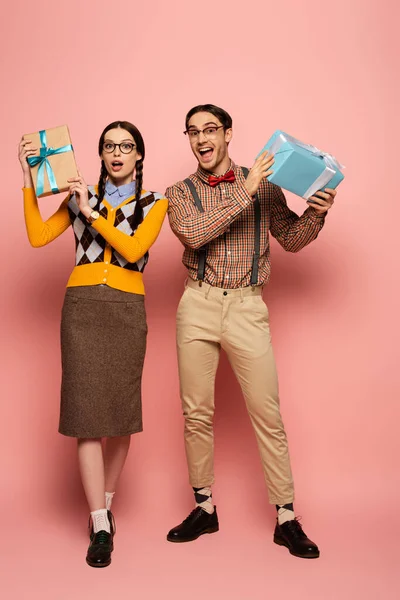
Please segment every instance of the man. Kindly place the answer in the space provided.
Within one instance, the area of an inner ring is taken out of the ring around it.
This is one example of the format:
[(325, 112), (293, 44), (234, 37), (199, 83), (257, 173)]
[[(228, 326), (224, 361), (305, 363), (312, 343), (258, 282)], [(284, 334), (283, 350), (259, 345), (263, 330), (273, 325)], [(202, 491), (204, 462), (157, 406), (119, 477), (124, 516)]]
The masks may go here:
[(277, 522), (274, 535), (275, 543), (286, 546), (293, 555), (305, 558), (316, 558), (320, 555), (317, 545), (308, 539), (295, 515), (293, 507), (294, 491), (286, 436), (280, 413), (277, 376), (271, 343), (267, 307), (262, 298), (262, 289), (270, 274), (269, 230), (286, 251), (296, 252), (314, 240), (323, 226), (326, 214), (333, 203), (336, 191), (327, 189), (312, 196), (303, 215), (299, 217), (288, 208), (282, 190), (266, 179), (272, 172), (273, 156), (266, 152), (259, 156), (250, 171), (237, 166), (230, 159), (228, 149), (232, 136), (232, 119), (226, 111), (210, 104), (193, 107), (187, 115), (185, 132), (198, 163), (198, 170), (187, 179), (167, 189), (166, 195), (169, 200), (169, 217), (171, 228), (185, 246), (183, 261), (188, 271), (188, 282), (177, 311), (177, 343), (181, 396), (185, 421), (185, 441), (190, 483), (194, 491), (196, 507), (184, 521), (168, 533), (167, 539), (172, 542), (192, 541), (203, 534), (216, 532), (219, 528), (216, 508), (213, 504), (211, 487), (214, 481), (213, 454), (214, 383), (221, 348), (225, 351), (241, 386), (260, 451), (270, 502), (277, 507)]

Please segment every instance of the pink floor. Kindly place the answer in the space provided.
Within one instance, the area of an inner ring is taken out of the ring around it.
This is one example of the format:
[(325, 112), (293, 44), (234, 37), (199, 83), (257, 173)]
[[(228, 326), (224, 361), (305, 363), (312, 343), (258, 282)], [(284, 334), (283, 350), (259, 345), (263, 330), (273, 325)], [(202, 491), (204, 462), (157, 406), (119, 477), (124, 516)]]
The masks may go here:
[[(331, 377), (322, 355), (318, 372), (330, 383), (323, 388), (304, 367), (292, 365), (291, 377), (281, 379), (282, 411), (289, 439), (296, 490), (295, 512), (302, 517), (306, 532), (321, 548), (321, 558), (308, 561), (296, 558), (272, 543), (275, 509), (269, 505), (256, 443), (240, 391), (225, 357), (221, 361), (216, 388), (215, 447), (216, 483), (213, 490), (220, 521), (220, 531), (191, 543), (177, 545), (166, 542), (166, 532), (184, 518), (194, 505), (187, 479), (177, 378), (165, 385), (165, 374), (176, 369), (172, 326), (161, 338), (155, 334), (159, 323), (153, 321), (148, 352), (164, 358), (158, 378), (151, 376), (151, 361), (146, 362), (144, 388), (144, 432), (135, 436), (113, 507), (117, 525), (112, 565), (105, 569), (93, 569), (85, 564), (88, 513), (77, 471), (75, 441), (57, 434), (59, 376), (57, 354), (52, 371), (47, 365), (53, 359), (28, 348), (23, 333), (16, 335), (30, 357), (23, 376), (11, 379), (3, 414), (8, 427), (1, 441), (6, 443), (0, 455), (4, 462), (1, 498), (1, 598), (5, 600), (104, 600), (111, 598), (214, 600), (264, 600), (271, 597), (281, 600), (396, 600), (400, 599), (399, 571), (398, 476), (396, 472), (396, 419), (385, 409), (375, 418), (364, 409), (365, 399), (373, 406), (374, 389), (368, 382), (348, 381), (346, 394), (341, 393), (342, 380)], [(307, 391), (300, 402), (295, 390)]]
[(265, 598), (355, 600), (394, 600), (400, 597), (395, 565), (398, 561), (397, 541), (394, 532), (382, 526), (383, 520), (367, 512), (338, 510), (332, 505), (323, 510), (314, 507), (308, 519), (307, 532), (320, 543), (321, 557), (317, 560), (307, 561), (291, 557), (286, 550), (272, 544), (273, 511), (261, 511), (260, 503), (246, 502), (246, 498), (234, 498), (227, 492), (219, 495), (220, 532), (201, 538), (193, 543), (177, 545), (166, 542), (165, 534), (170, 526), (177, 523), (186, 511), (182, 503), (174, 506), (168, 502), (162, 507), (163, 491), (159, 488), (160, 498), (130, 506), (114, 503), (118, 532), (111, 566), (102, 570), (89, 568), (84, 560), (87, 543), (85, 527), (86, 515), (82, 506), (75, 516), (70, 509), (61, 514), (44, 506), (39, 512), (30, 498), (25, 508), (14, 512), (14, 518), (9, 520), (7, 508), (3, 513), (2, 536), (2, 598), (9, 600), (41, 599), (46, 600), (73, 600), (116, 597), (152, 599), (166, 598), (199, 600), (205, 598), (214, 599), (260, 600)]

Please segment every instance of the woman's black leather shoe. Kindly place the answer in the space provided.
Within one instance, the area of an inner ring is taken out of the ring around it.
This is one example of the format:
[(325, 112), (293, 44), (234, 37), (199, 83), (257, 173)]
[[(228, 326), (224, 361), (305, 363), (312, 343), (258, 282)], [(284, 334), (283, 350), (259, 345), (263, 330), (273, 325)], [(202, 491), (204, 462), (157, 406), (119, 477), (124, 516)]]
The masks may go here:
[(92, 534), (91, 539), (87, 553), (86, 561), (89, 566), (98, 568), (110, 566), (111, 561), (111, 553), (113, 549), (113, 539), (111, 534), (103, 530)]

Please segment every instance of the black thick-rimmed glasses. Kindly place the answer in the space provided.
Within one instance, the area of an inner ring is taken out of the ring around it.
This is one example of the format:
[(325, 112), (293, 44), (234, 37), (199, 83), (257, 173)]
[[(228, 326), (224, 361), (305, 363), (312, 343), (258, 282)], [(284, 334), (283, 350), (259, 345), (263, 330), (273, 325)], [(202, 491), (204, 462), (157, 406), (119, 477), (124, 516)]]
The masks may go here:
[(126, 154), (127, 154), (131, 153), (136, 146), (135, 144), (128, 142), (123, 142), (119, 144), (114, 143), (110, 142), (104, 142), (103, 144), (103, 148), (104, 152), (109, 153), (113, 153), (116, 147), (118, 147), (121, 153)]
[(207, 138), (212, 138), (216, 136), (218, 130), (222, 128), (224, 128), (224, 126), (209, 126), (201, 130), (195, 129), (189, 129), (184, 131), (183, 133), (188, 136), (190, 140), (194, 140), (198, 139), (199, 134), (202, 133)]

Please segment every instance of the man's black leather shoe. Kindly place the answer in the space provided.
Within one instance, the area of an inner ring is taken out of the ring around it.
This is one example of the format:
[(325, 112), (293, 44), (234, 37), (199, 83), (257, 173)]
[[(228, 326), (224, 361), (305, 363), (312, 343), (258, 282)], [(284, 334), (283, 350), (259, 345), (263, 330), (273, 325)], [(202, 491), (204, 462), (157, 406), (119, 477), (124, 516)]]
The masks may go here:
[(170, 530), (167, 536), (168, 541), (176, 543), (193, 541), (203, 534), (217, 532), (219, 528), (218, 518), (216, 508), (214, 506), (214, 511), (211, 515), (200, 507), (196, 507), (180, 525)]
[(111, 562), (111, 553), (113, 549), (113, 539), (111, 534), (102, 530), (92, 534), (86, 558), (86, 561), (89, 566), (99, 568), (108, 566)]
[(317, 558), (321, 555), (316, 544), (309, 539), (304, 532), (298, 519), (293, 520), (290, 520), (281, 525), (277, 522), (274, 534), (274, 542), (279, 545), (287, 547), (292, 555), (302, 558)]

